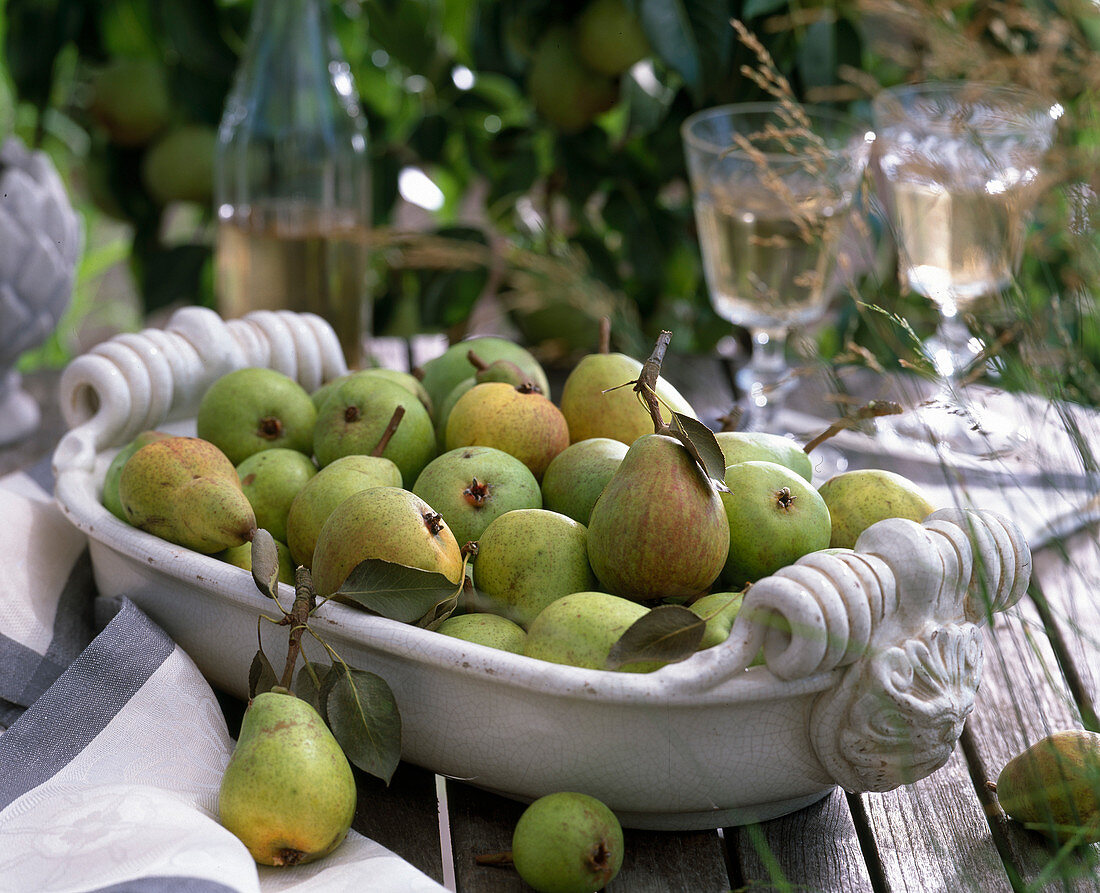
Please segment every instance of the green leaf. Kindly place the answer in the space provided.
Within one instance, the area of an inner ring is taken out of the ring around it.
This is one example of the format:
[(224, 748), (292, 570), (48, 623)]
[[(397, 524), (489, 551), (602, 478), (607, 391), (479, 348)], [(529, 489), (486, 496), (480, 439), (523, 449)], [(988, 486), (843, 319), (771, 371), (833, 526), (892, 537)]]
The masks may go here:
[(641, 0), (638, 13), (648, 40), (658, 56), (681, 76), (697, 103), (701, 102), (711, 84), (728, 78), (734, 34), (730, 21), (732, 12), (729, 0)]
[(279, 563), (277, 547), (273, 537), (266, 529), (258, 528), (255, 532), (251, 545), (252, 576), (259, 591), (268, 597), (273, 599), (277, 598)]
[(725, 460), (724, 455), (712, 431), (704, 424), (698, 420), (681, 413), (673, 412), (670, 427), (675, 435), (685, 446), (707, 476), (721, 489), (725, 489)]
[(294, 687), (294, 692), (296, 696), (310, 704), (327, 723), (325, 699), (335, 681), (332, 665), (325, 664), (321, 665), (311, 663), (307, 661), (297, 672)]
[(270, 690), (279, 684), (279, 680), (270, 662), (261, 647), (254, 657), (250, 666), (248, 682), (249, 699), (253, 698), (262, 693)]
[(400, 760), (401, 744), (401, 723), (396, 701), (388, 684), (375, 674), (335, 664), (336, 679), (326, 698), (327, 720), (333, 733), (349, 760), (360, 769), (383, 780), (388, 784)]
[(811, 24), (806, 30), (797, 50), (798, 68), (806, 88), (833, 86), (836, 82), (837, 58), (836, 27), (834, 22), (823, 20)]
[(759, 16), (779, 11), (787, 6), (787, 0), (746, 0), (742, 9), (741, 17), (745, 20), (751, 19)]
[(462, 588), (441, 574), (408, 567), (380, 559), (367, 559), (356, 566), (335, 594), (340, 600), (352, 602), (372, 612), (401, 622), (415, 623), (443, 602), (456, 596)]
[(684, 660), (694, 654), (703, 638), (706, 622), (686, 607), (675, 605), (662, 605), (652, 609), (632, 624), (611, 648), (606, 663), (607, 669), (616, 670), (629, 663), (648, 661), (673, 662)]

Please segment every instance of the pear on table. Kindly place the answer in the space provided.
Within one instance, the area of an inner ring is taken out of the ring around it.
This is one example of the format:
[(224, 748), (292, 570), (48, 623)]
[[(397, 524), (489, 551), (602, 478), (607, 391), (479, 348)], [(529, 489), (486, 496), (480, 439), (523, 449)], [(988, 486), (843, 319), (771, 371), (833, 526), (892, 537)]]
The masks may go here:
[(288, 866), (310, 862), (332, 852), (345, 839), (354, 816), (357, 795), (355, 779), (345, 754), (319, 715), (308, 703), (279, 688), (255, 696), (245, 712), (238, 741), (225, 771), (219, 790), (218, 807), (220, 822), (244, 843), (257, 863), (274, 866)]

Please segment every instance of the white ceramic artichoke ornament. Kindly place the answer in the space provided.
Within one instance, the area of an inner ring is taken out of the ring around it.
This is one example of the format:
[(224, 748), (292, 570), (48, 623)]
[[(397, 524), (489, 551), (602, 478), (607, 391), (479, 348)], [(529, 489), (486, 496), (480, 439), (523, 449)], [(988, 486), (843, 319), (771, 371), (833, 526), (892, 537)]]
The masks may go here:
[(59, 175), (45, 152), (28, 150), (16, 136), (9, 136), (0, 147), (0, 445), (17, 442), (36, 428), (41, 414), (35, 400), (22, 390), (20, 374), (13, 367), (20, 355), (42, 343), (52, 333), (71, 299), (76, 265), (82, 250), (83, 234), (80, 220), (75, 212)]

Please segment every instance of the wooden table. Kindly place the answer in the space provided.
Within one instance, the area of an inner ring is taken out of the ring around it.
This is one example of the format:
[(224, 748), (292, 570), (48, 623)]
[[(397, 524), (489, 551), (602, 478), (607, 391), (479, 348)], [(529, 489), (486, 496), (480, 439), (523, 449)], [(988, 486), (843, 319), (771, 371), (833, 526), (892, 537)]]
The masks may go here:
[[(687, 833), (627, 831), (625, 866), (608, 890), (618, 893), (701, 893), (726, 890), (915, 891), (1100, 890), (1100, 845), (1061, 854), (1041, 836), (1005, 818), (988, 786), (1011, 757), (1048, 732), (1081, 726), (1096, 730), (1100, 675), (1100, 551), (1094, 526), (1055, 541), (1037, 552), (1030, 596), (985, 630), (985, 666), (976, 705), (950, 762), (929, 777), (888, 793), (855, 795), (836, 790), (819, 803), (788, 816), (758, 825)], [(512, 829), (523, 805), (402, 763), (389, 786), (361, 774), (355, 828), (399, 854), (433, 878), (460, 892), (528, 890), (512, 869), (477, 865), (476, 855), (509, 850)], [(693, 400), (703, 419), (711, 421), (733, 404), (732, 369), (715, 359), (680, 358), (667, 366), (669, 376)], [(43, 463), (64, 428), (55, 402), (56, 372), (30, 375), (26, 385), (44, 404), (44, 424), (32, 439), (0, 451), (0, 473)], [(383, 364), (405, 369), (441, 349), (438, 339), (384, 344)], [(232, 732), (244, 705), (221, 696)], [(820, 395), (803, 388), (794, 401), (820, 409)]]

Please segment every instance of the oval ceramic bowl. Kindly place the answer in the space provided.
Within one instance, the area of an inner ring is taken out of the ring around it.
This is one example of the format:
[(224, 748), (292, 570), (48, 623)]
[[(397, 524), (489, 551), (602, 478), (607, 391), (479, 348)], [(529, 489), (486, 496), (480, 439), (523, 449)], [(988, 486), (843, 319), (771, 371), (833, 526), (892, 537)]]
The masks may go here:
[[(838, 785), (853, 791), (884, 791), (926, 776), (947, 761), (972, 705), (981, 672), (982, 645), (977, 623), (1019, 599), (1030, 577), (1030, 551), (1014, 523), (993, 513), (945, 510), (920, 523), (883, 521), (866, 531), (854, 549), (815, 553), (752, 586), (727, 642), (649, 674), (594, 671), (548, 663), (469, 643), (330, 602), (317, 609), (315, 628), (348, 663), (383, 676), (395, 692), (403, 722), (403, 759), (524, 801), (558, 790), (582, 790), (605, 801), (628, 827), (660, 829), (711, 828), (773, 818), (812, 803)], [(259, 629), (268, 655), (283, 654), (287, 630), (257, 619), (278, 614), (242, 570), (160, 540), (117, 520), (99, 504), (102, 477), (115, 451), (141, 430), (154, 427), (193, 434), (193, 415), (205, 386), (230, 369), (256, 365), (277, 367), (312, 389), (346, 370), (335, 335), (317, 316), (262, 312), (228, 323), (206, 309), (188, 308), (178, 312), (164, 329), (117, 337), (72, 362), (62, 378), (62, 404), (71, 428), (55, 450), (56, 499), (73, 523), (88, 535), (96, 580), (102, 597), (128, 596), (183, 646), (212, 684), (243, 698)], [(762, 647), (766, 665), (747, 667)], [(288, 608), (293, 594), (283, 586), (283, 602)]]

